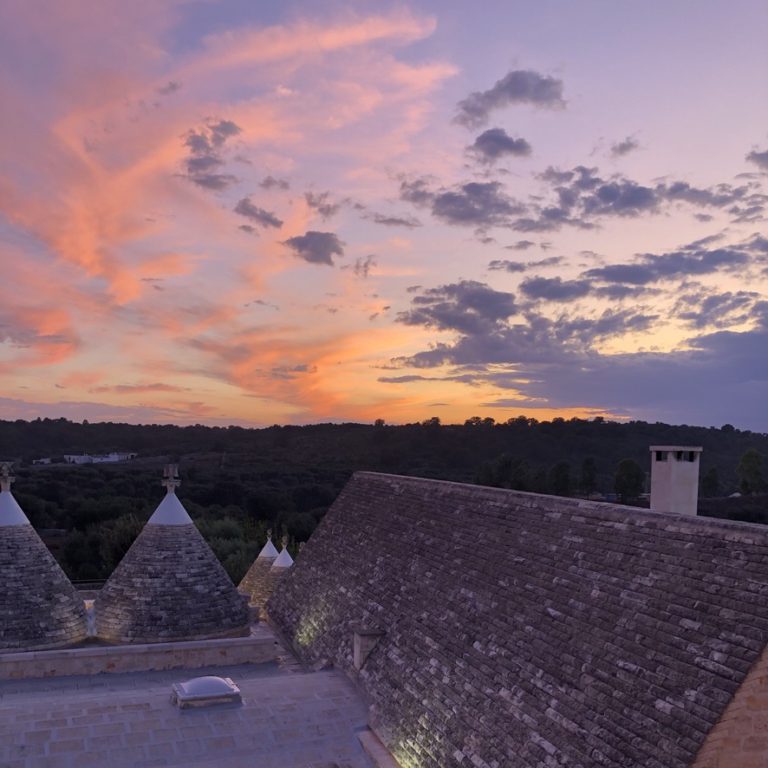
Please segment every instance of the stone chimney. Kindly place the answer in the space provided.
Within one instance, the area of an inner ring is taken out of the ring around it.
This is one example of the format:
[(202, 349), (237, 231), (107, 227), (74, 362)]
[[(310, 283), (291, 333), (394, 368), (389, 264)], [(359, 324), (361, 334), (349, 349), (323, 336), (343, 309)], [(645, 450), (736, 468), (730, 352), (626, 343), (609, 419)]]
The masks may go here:
[(651, 510), (665, 512), (696, 516), (697, 512), (700, 457), (703, 447), (659, 445), (650, 447), (651, 455)]

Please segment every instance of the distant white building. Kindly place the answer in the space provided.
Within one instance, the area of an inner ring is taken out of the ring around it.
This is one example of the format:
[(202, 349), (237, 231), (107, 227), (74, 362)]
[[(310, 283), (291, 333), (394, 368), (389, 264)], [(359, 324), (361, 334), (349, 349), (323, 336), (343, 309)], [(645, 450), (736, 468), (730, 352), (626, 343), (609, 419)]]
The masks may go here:
[(73, 464), (111, 463), (120, 462), (135, 459), (138, 453), (133, 452), (111, 452), (107, 454), (97, 455), (82, 454), (80, 455), (64, 455), (64, 459), (66, 463)]
[(651, 497), (650, 506), (652, 510), (689, 515), (697, 515), (700, 458), (703, 448), (688, 446), (667, 446), (659, 445), (650, 447), (651, 455)]
[(65, 454), (64, 457), (65, 462), (69, 464), (88, 464), (93, 463), (93, 457), (87, 454), (77, 455), (71, 455)]

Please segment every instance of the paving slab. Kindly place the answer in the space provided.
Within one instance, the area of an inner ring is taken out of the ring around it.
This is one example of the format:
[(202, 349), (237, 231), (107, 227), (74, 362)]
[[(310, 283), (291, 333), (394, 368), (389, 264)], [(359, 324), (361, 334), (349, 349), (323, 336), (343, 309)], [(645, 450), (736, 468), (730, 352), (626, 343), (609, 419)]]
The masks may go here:
[[(367, 727), (367, 708), (349, 681), (333, 669), (316, 672), (285, 671), (274, 663), (201, 669), (0, 681), (0, 766), (11, 768), (32, 768), (181, 766), (239, 768), (373, 768), (373, 764), (362, 748), (356, 735)], [(242, 691), (244, 703), (180, 711), (170, 702), (171, 684), (207, 674), (232, 678)]]

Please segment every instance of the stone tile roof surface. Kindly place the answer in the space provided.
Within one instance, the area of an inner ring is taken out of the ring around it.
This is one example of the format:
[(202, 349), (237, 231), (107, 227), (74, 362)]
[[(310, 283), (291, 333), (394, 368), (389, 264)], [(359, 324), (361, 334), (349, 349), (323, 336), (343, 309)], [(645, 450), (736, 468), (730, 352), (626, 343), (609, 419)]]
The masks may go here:
[[(274, 664), (247, 665), (122, 674), (109, 674), (16, 681), (0, 681), (0, 766), (7, 768), (144, 768), (159, 766), (193, 766), (203, 768), (373, 768), (355, 736), (366, 724), (366, 708), (350, 683), (336, 672), (292, 673), (278, 669)], [(243, 706), (224, 705), (194, 710), (180, 710), (170, 702), (171, 684), (205, 674), (231, 677), (242, 690)]]
[(83, 640), (86, 635), (86, 621), (84, 605), (71, 583), (31, 525), (27, 524), (0, 526), (0, 650), (27, 650), (62, 647)]
[(98, 637), (111, 641), (147, 643), (200, 638), (225, 637), (247, 632), (249, 622), (247, 598), (237, 592), (231, 580), (195, 526), (191, 523), (186, 525), (147, 524), (143, 529), (95, 599), (94, 610)]
[[(359, 472), (349, 482), (267, 605), (270, 617), (307, 661), (328, 659), (355, 678), (371, 702), (374, 722), (396, 758), (413, 768), (587, 766), (686, 768), (768, 640), (768, 528), (590, 502), (413, 478)], [(380, 627), (385, 633), (359, 672), (353, 666), (353, 627)]]
[(254, 561), (238, 586), (238, 590), (249, 596), (249, 604), (260, 608), (264, 607), (268, 598), (271, 595), (275, 581), (271, 569), (276, 557), (265, 557), (259, 556)]

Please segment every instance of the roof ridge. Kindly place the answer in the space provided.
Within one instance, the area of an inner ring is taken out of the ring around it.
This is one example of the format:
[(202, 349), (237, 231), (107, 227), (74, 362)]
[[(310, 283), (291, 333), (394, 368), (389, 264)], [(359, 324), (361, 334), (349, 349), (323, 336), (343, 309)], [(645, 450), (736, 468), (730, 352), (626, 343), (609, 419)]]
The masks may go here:
[[(427, 484), (451, 487), (466, 494), (468, 486), (476, 493), (500, 498), (511, 497), (556, 502), (557, 508), (550, 507), (551, 511), (561, 512), (565, 514), (583, 514), (623, 523), (642, 526), (662, 523), (664, 530), (692, 533), (701, 533), (707, 528), (722, 529), (738, 535), (736, 540), (755, 541), (753, 534), (759, 539), (768, 539), (768, 525), (702, 516), (691, 516), (614, 503), (536, 493), (525, 491), (470, 484), (434, 478), (414, 477), (363, 470), (354, 473), (352, 477), (389, 479), (409, 485), (422, 485)], [(537, 503), (527, 506), (542, 506)]]

